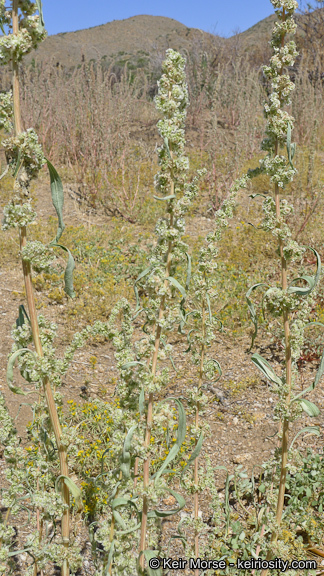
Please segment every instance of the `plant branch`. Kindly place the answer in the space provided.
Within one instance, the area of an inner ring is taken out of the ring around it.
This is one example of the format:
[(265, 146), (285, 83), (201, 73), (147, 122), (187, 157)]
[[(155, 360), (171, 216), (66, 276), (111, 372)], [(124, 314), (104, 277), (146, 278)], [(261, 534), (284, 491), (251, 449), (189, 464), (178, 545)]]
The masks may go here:
[[(68, 476), (68, 470), (67, 453), (65, 448), (61, 443), (61, 439), (62, 433), (58, 415), (49, 379), (46, 376), (43, 381), (43, 386), (50, 418), (58, 449), (61, 475)], [(32, 282), (31, 267), (29, 262), (22, 260), (22, 266), (28, 307), (34, 344), (38, 356), (44, 357), (40, 336)], [(17, 59), (13, 58), (13, 98), (14, 120), (15, 134), (18, 135), (21, 131), (21, 118), (19, 92), (19, 72)], [(69, 511), (70, 499), (69, 490), (65, 483), (63, 483), (63, 500), (66, 507), (63, 514), (62, 523), (62, 538), (64, 546), (68, 549), (70, 537), (70, 526)], [(12, 21), (14, 34), (18, 34), (19, 29), (18, 12), (18, 0), (13, 0)], [(27, 245), (27, 231), (25, 226), (19, 229), (20, 251)], [(64, 560), (61, 572), (62, 576), (69, 576), (70, 572), (67, 560)]]

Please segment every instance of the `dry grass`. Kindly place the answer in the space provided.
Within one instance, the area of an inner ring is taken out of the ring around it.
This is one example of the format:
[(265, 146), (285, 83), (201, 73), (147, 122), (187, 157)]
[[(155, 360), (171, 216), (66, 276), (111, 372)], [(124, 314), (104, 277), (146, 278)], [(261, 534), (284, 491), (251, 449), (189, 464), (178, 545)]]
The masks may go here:
[[(22, 98), (24, 127), (35, 127), (47, 156), (58, 165), (65, 166), (73, 181), (77, 183), (80, 195), (98, 209), (131, 222), (147, 220), (152, 212), (153, 176), (157, 169), (155, 149), (158, 141), (156, 123), (158, 118), (152, 97), (161, 54), (157, 50), (151, 70), (133, 70), (126, 66), (117, 73), (115, 65), (107, 66), (107, 62), (84, 64), (70, 73), (60, 67), (49, 65), (26, 69), (23, 78)], [(193, 167), (205, 165), (207, 172), (203, 187), (203, 201), (196, 208), (201, 214), (211, 216), (222, 202), (233, 180), (240, 172), (258, 164), (260, 141), (264, 130), (263, 103), (270, 88), (264, 81), (261, 69), (241, 52), (228, 61), (214, 43), (207, 46), (202, 38), (192, 43), (191, 51), (186, 51), (190, 104), (187, 122), (187, 150)], [(318, 208), (320, 185), (315, 174), (321, 174), (323, 132), (321, 126), (323, 107), (320, 54), (316, 63), (318, 76), (309, 74), (314, 61), (304, 53), (296, 69), (291, 72), (296, 84), (292, 102), (292, 114), (297, 118), (295, 136), (298, 146), (304, 150), (299, 156), (301, 173), (295, 182), (293, 191), (297, 196), (298, 232)]]

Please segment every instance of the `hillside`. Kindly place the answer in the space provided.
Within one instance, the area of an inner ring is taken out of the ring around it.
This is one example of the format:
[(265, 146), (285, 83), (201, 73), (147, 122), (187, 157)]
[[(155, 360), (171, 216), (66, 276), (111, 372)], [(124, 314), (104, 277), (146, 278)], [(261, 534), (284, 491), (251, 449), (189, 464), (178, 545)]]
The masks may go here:
[[(195, 51), (197, 47), (206, 50), (212, 50), (221, 59), (232, 54), (245, 54), (258, 65), (268, 58), (269, 44), (272, 29), (276, 16), (273, 14), (257, 23), (245, 31), (226, 38), (205, 32), (196, 28), (188, 28), (183, 24), (171, 18), (160, 16), (140, 15), (122, 20), (115, 20), (99, 26), (73, 32), (66, 32), (50, 36), (27, 58), (30, 62), (34, 59), (40, 62), (49, 61), (68, 68), (80, 65), (82, 61), (99, 60), (112, 61), (122, 67), (127, 61), (133, 68), (146, 67), (153, 54), (155, 59), (161, 60), (167, 48), (171, 47), (182, 52)], [(299, 27), (297, 37), (297, 45), (302, 39), (304, 47), (305, 31), (308, 25), (307, 37), (313, 38), (312, 29), (319, 35), (319, 24), (323, 19), (324, 9), (319, 9), (310, 14), (298, 15), (298, 21)]]
[(85, 60), (108, 58), (115, 56), (124, 57), (128, 55), (141, 54), (145, 56), (153, 51), (164, 51), (169, 47), (180, 50), (189, 50), (197, 40), (211, 41), (218, 42), (220, 38), (194, 28), (189, 28), (177, 21), (167, 17), (140, 15), (123, 20), (113, 21), (100, 26), (74, 32), (62, 33), (48, 37), (30, 57), (41, 61), (50, 59), (64, 66), (76, 66)]

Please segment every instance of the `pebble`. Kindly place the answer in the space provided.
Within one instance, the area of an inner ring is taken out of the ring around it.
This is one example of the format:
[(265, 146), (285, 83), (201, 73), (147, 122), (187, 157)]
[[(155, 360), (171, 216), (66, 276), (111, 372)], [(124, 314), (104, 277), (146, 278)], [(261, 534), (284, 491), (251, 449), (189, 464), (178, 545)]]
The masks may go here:
[(244, 454), (239, 454), (232, 457), (233, 462), (236, 464), (244, 464), (246, 461), (251, 459), (252, 455), (249, 453), (242, 453)]

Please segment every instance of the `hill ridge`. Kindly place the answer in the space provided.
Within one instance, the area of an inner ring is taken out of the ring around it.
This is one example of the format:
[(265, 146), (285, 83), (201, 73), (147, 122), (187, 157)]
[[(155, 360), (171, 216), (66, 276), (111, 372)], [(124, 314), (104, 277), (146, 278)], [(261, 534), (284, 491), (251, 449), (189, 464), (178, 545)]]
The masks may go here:
[[(154, 16), (146, 14), (139, 14), (120, 20), (115, 20), (85, 29), (68, 32), (62, 32), (48, 36), (38, 49), (29, 55), (29, 61), (33, 59), (40, 61), (55, 59), (57, 63), (67, 67), (74, 67), (80, 65), (82, 61), (86, 61), (102, 59), (110, 59), (119, 55), (126, 55), (133, 56), (139, 53), (161, 55), (169, 47), (182, 51), (191, 51), (199, 42), (201, 46), (215, 46), (225, 53), (239, 46), (244, 53), (257, 54), (264, 56), (269, 47), (269, 42), (276, 15), (272, 14), (261, 20), (246, 30), (227, 38), (204, 31), (198, 28), (189, 27), (175, 19), (165, 16)], [(297, 15), (297, 19), (301, 21), (308, 16)], [(303, 32), (299, 29), (298, 33), (302, 36)], [(135, 57), (134, 69), (137, 62)], [(314, 14), (320, 10), (324, 9), (317, 9)]]

